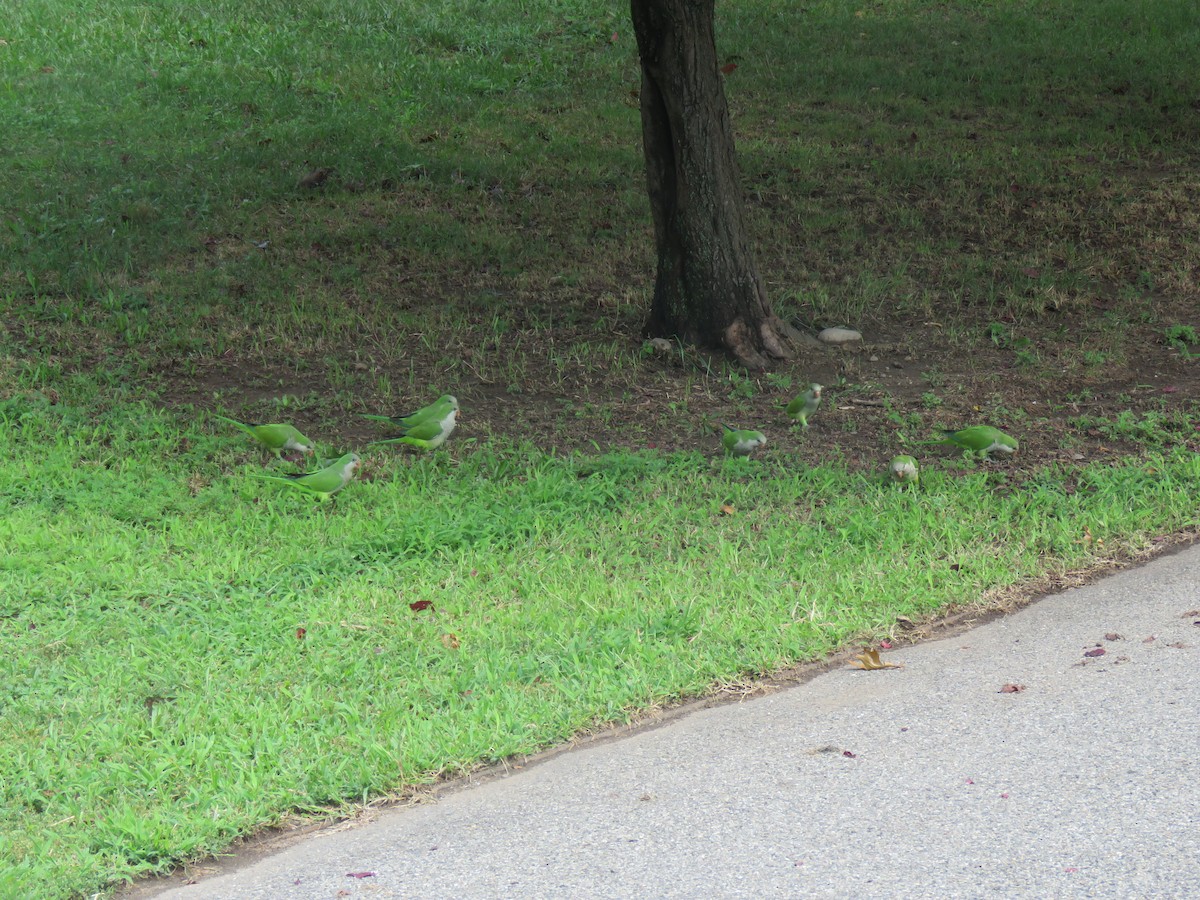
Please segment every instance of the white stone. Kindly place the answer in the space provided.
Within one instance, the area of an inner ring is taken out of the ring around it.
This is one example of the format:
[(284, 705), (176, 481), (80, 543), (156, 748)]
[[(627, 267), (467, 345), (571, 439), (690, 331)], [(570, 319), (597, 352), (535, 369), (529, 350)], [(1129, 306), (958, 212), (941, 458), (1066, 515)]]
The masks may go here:
[(852, 329), (840, 327), (830, 327), (821, 331), (818, 336), (819, 340), (825, 343), (839, 345), (863, 340), (860, 332)]

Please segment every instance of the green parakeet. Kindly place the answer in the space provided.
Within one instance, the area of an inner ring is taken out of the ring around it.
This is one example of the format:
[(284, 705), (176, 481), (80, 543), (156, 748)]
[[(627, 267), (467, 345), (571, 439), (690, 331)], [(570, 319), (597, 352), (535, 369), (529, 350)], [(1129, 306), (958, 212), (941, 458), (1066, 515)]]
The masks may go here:
[(808, 427), (808, 417), (816, 412), (820, 402), (823, 385), (812, 383), (805, 392), (791, 401), (786, 408), (787, 414), (806, 428)]
[(247, 424), (224, 416), (213, 415), (218, 419), (234, 425), (248, 434), (280, 458), (285, 450), (293, 450), (306, 454), (314, 452), (315, 444), (290, 424)]
[(1019, 445), (1016, 439), (991, 426), (977, 425), (956, 431), (944, 429), (944, 439), (918, 442), (924, 444), (937, 444), (955, 446), (964, 450), (991, 455), (998, 453), (1010, 456), (1018, 450)]
[(767, 438), (760, 431), (735, 429), (728, 425), (724, 425), (725, 431), (722, 437), (722, 444), (727, 455), (742, 456), (748, 456), (753, 451), (767, 442)]
[(431, 420), (444, 420), (447, 414), (452, 410), (457, 411), (459, 407), (458, 401), (453, 395), (445, 394), (430, 404), (409, 414), (391, 416), (367, 414), (363, 417), (371, 420), (388, 422), (403, 429), (409, 429)]
[(427, 418), (411, 426), (403, 426), (404, 432), (402, 437), (370, 442), (374, 444), (404, 443), (424, 450), (433, 450), (441, 446), (455, 429), (458, 409), (456, 404), (444, 407), (441, 417)]
[(300, 473), (284, 476), (276, 476), (256, 474), (251, 477), (278, 482), (314, 495), (319, 501), (325, 501), (346, 486), (352, 479), (355, 471), (361, 463), (356, 453), (347, 453), (320, 470), (310, 473)]
[(896, 483), (906, 485), (910, 484), (915, 485), (919, 483), (919, 469), (917, 461), (914, 457), (906, 455), (897, 455), (890, 461), (888, 470), (890, 480)]

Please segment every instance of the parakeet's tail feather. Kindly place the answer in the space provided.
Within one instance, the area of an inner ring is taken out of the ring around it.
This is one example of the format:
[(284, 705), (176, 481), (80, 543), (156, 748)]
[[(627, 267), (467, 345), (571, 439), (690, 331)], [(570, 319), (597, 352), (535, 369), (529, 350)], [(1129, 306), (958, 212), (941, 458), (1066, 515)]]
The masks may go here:
[(289, 484), (291, 483), (290, 479), (282, 476), (276, 476), (264, 475), (256, 473), (251, 473), (250, 477), (260, 480), (274, 481)]
[(403, 424), (398, 420), (402, 417), (394, 417), (370, 415), (364, 415), (364, 418), (388, 423), (394, 429), (398, 431), (402, 435), (406, 434), (411, 428)]
[(240, 429), (253, 436), (253, 424), (249, 424), (224, 416), (214, 414), (214, 417), (222, 421), (224, 421), (234, 425)]
[(280, 475), (268, 475), (256, 473), (251, 473), (250, 477), (262, 480), (274, 481), (287, 484), (292, 484), (297, 480), (313, 473), (303, 472), (299, 473)]

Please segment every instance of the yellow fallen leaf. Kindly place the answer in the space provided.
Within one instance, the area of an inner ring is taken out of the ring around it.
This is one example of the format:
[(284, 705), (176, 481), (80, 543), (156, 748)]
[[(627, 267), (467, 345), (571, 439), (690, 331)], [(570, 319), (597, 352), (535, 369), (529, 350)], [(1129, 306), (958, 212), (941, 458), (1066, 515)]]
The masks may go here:
[(454, 633), (448, 633), (441, 635), (441, 641), (448, 649), (457, 650), (460, 646), (460, 641)]
[(874, 649), (869, 649), (857, 655), (851, 662), (851, 665), (864, 670), (878, 670), (890, 668), (902, 668), (902, 665), (882, 661), (878, 650)]

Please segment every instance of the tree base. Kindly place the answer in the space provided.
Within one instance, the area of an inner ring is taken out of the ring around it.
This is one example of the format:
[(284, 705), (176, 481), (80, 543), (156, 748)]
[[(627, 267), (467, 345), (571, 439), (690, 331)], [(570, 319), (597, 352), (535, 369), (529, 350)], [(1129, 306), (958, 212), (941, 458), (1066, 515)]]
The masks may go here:
[(750, 369), (761, 370), (769, 367), (771, 362), (793, 358), (800, 342), (801, 334), (774, 315), (770, 315), (757, 326), (757, 332), (740, 317), (726, 328), (722, 336), (722, 345), (740, 364)]

